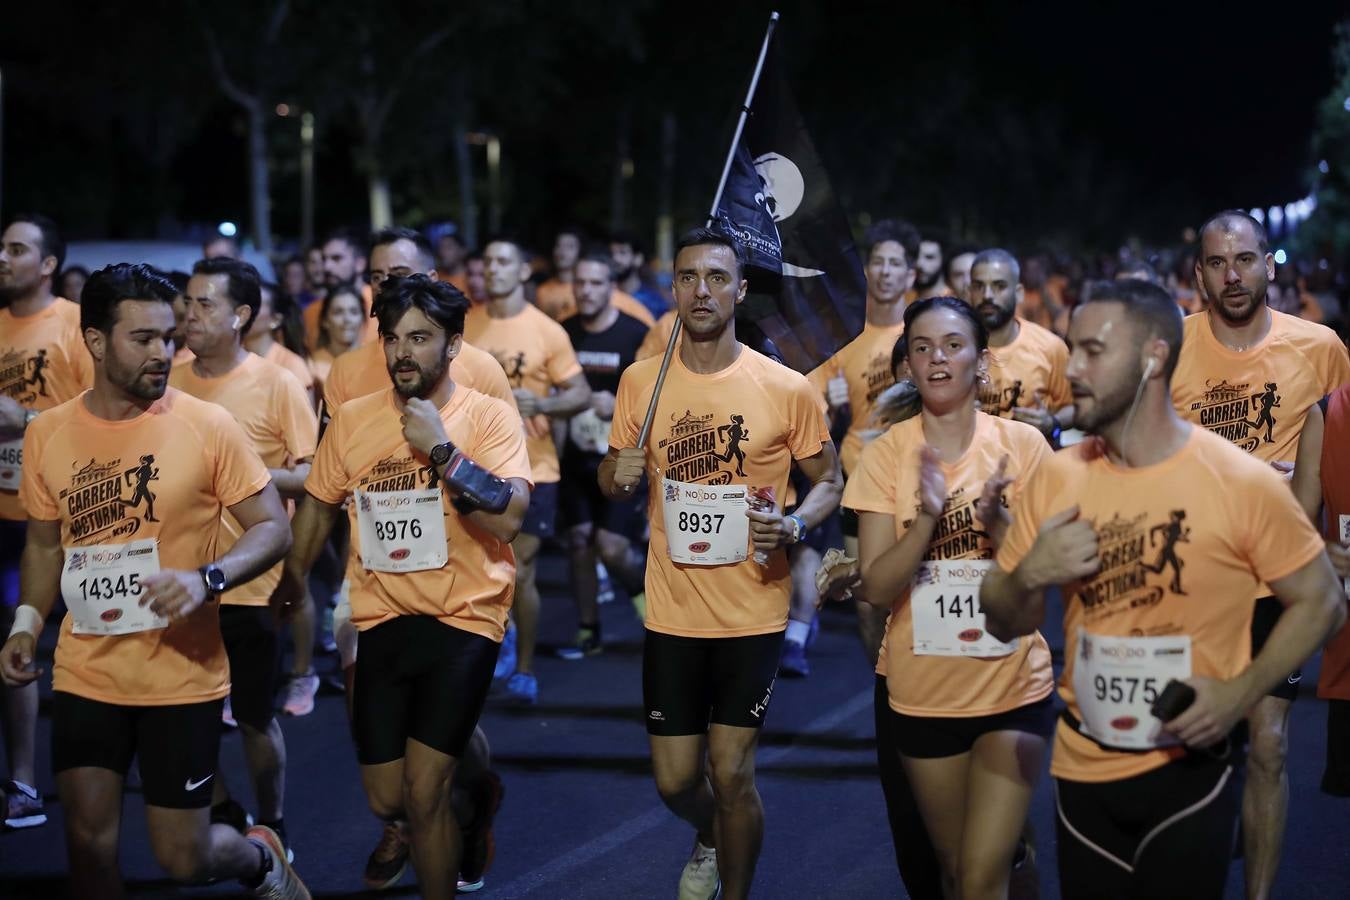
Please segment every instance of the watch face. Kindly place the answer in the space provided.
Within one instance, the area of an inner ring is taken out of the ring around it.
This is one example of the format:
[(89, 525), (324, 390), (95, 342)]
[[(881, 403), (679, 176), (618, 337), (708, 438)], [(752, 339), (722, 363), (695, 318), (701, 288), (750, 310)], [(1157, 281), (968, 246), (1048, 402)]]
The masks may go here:
[(215, 592), (223, 590), (225, 583), (225, 579), (223, 571), (215, 567), (208, 567), (205, 573), (205, 579), (209, 589)]

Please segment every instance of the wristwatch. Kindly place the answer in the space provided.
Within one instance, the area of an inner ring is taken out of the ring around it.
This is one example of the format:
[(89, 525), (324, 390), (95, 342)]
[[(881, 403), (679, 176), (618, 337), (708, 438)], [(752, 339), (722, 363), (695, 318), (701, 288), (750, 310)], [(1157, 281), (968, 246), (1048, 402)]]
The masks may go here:
[(198, 570), (202, 578), (207, 591), (209, 595), (222, 594), (226, 588), (226, 576), (222, 569), (213, 562), (202, 567)]
[(452, 443), (448, 441), (434, 446), (429, 453), (429, 459), (432, 464), (438, 467), (447, 464), (456, 449)]
[(798, 514), (790, 514), (784, 518), (793, 524), (793, 534), (792, 543), (800, 543), (804, 538), (807, 531), (807, 527), (803, 519)]

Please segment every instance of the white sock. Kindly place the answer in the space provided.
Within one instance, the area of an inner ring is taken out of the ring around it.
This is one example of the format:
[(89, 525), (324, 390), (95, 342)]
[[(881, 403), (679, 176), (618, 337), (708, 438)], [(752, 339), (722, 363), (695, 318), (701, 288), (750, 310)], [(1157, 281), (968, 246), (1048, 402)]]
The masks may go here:
[(804, 646), (809, 636), (810, 628), (810, 623), (801, 622), (794, 620), (789, 620), (787, 624), (786, 635), (786, 640)]

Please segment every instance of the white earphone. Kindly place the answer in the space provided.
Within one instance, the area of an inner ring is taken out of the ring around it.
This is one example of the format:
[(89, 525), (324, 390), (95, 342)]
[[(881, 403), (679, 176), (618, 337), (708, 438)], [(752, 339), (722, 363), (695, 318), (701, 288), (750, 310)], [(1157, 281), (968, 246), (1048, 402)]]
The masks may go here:
[(233, 325), (232, 327), (236, 329), (240, 327), (240, 317), (237, 315), (235, 315), (233, 321)]
[(1144, 370), (1144, 378), (1148, 378), (1152, 373), (1156, 365), (1156, 359), (1150, 357), (1146, 362)]

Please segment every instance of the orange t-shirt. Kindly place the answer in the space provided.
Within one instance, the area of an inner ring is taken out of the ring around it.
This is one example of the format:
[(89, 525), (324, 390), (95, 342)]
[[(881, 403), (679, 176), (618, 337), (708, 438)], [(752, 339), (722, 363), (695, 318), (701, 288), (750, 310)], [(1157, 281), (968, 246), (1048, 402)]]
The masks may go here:
[[(30, 316), (16, 318), (8, 307), (0, 309), (0, 393), (13, 399), (26, 409), (41, 411), (50, 409), (76, 396), (93, 384), (93, 365), (79, 325), (80, 306), (56, 297), (43, 311)], [(16, 466), (6, 460), (0, 467), (0, 520), (23, 521), (27, 515), (19, 498), (21, 464)]]
[(1014, 407), (1033, 407), (1038, 401), (1052, 413), (1072, 403), (1073, 398), (1066, 374), (1069, 355), (1067, 344), (1054, 333), (1032, 322), (1019, 319), (1019, 333), (1012, 342), (1002, 347), (990, 347), (989, 383), (979, 385), (979, 402), (983, 411), (1005, 418), (1011, 418)]
[[(669, 556), (663, 512), (662, 477), (693, 484), (739, 484), (772, 488), (777, 508), (783, 509), (792, 460), (814, 457), (831, 438), (813, 389), (805, 377), (742, 345), (736, 361), (718, 373), (703, 375), (689, 372), (676, 352), (670, 365), (647, 444), (648, 509), (651, 531), (646, 574), (647, 628), (656, 632), (694, 637), (736, 637), (782, 631), (786, 626), (790, 577), (786, 550), (770, 553), (768, 565), (760, 566), (750, 557), (741, 562), (709, 567), (674, 563)], [(622, 375), (617, 393), (610, 442), (612, 447), (636, 447), (660, 365), (659, 357), (633, 363)]]
[(673, 309), (663, 314), (650, 329), (637, 351), (635, 360), (640, 361), (654, 356), (659, 357), (664, 355), (677, 319), (677, 314)]
[[(1349, 538), (1345, 529), (1350, 529), (1350, 383), (1331, 394), (1327, 405), (1320, 467), (1325, 518), (1325, 540), (1346, 543)], [(1324, 648), (1317, 695), (1324, 699), (1350, 700), (1350, 623), (1347, 623)]]
[[(389, 389), (391, 385), (382, 343), (376, 342), (362, 345), (334, 360), (323, 386), (323, 399), (328, 410), (335, 410), (347, 401), (368, 394)], [(461, 351), (451, 363), (450, 376), (455, 383), (503, 401), (515, 409), (515, 400), (504, 372), (493, 356), (471, 345), (466, 341), (461, 341)]]
[[(270, 469), (286, 468), (314, 456), (317, 439), (317, 419), (304, 388), (289, 372), (254, 354), (248, 354), (243, 362), (222, 377), (206, 378), (196, 375), (191, 365), (175, 367), (171, 372), (170, 385), (199, 399), (214, 403), (226, 409), (243, 428), (264, 465)], [(221, 603), (250, 606), (266, 606), (280, 579), (282, 563), (278, 562), (275, 566), (252, 580), (221, 595)], [(226, 510), (221, 519), (222, 546), (228, 549), (242, 536), (244, 529)]]
[[(224, 510), (264, 490), (271, 478), (241, 426), (222, 408), (171, 388), (135, 420), (109, 422), (87, 411), (84, 394), (36, 418), (24, 441), (30, 465), (25, 468), (21, 493), (32, 520), (59, 521), (63, 546), (70, 548), (156, 538), (161, 569), (193, 571), (223, 555), (220, 522)], [(112, 704), (154, 706), (201, 702), (224, 697), (229, 689), (228, 665), (219, 629), (219, 611), (208, 603), (180, 622), (163, 629), (116, 636), (74, 635), (71, 614), (64, 617), (55, 655), (54, 689)]]
[[(317, 299), (302, 310), (302, 319), (307, 347), (312, 354), (319, 349), (321, 334), (321, 326), (320, 319), (323, 307), (323, 299)], [(373, 291), (369, 284), (362, 284), (361, 289), (366, 315), (358, 343), (363, 344), (378, 340), (378, 320), (371, 315)]]
[(1271, 309), (1271, 328), (1264, 340), (1245, 351), (1235, 351), (1224, 346), (1214, 335), (1207, 312), (1185, 318), (1184, 337), (1177, 368), (1171, 380), (1173, 404), (1181, 416), (1227, 439), (1263, 462), (1295, 462), (1299, 436), (1310, 407), (1350, 380), (1350, 356), (1332, 330)]
[[(1039, 632), (1020, 638), (1016, 652), (1004, 657), (956, 657), (913, 654), (913, 615), (908, 588), (895, 599), (887, 623), (886, 677), (891, 709), (910, 716), (969, 717), (1001, 713), (1044, 699), (1054, 688), (1049, 646)], [(1041, 433), (1030, 425), (978, 414), (973, 441), (958, 461), (941, 465), (948, 491), (946, 505), (924, 560), (992, 559), (994, 550), (974, 515), (975, 505), (1003, 455), (1009, 458), (1007, 474), (1015, 480), (1008, 491), (1014, 503), (1030, 475), (1052, 454)], [(843, 503), (851, 509), (894, 517), (896, 540), (904, 537), (918, 511), (919, 468), (918, 454), (925, 441), (921, 415), (897, 424), (864, 448), (858, 467), (848, 480)]]
[[(1101, 569), (1095, 577), (1063, 586), (1066, 660), (1058, 691), (1072, 713), (1082, 720), (1072, 685), (1079, 629), (1107, 637), (1189, 635), (1193, 675), (1228, 680), (1245, 671), (1251, 660), (1250, 630), (1255, 583), (1277, 580), (1295, 572), (1323, 552), (1323, 543), (1282, 478), (1271, 468), (1203, 429), (1193, 427), (1184, 447), (1162, 463), (1140, 468), (1120, 468), (1104, 457), (1089, 459), (1093, 441), (1064, 449), (1036, 470), (1013, 508), (1013, 523), (996, 559), (1003, 572), (1012, 572), (1031, 549), (1043, 521), (1076, 504), (1098, 534)], [(1115, 781), (1145, 773), (1183, 755), (1183, 747), (1171, 747), (1134, 753), (1109, 750), (1060, 722), (1050, 771), (1058, 777), (1081, 782)]]
[[(551, 389), (583, 372), (565, 330), (535, 307), (526, 304), (518, 314), (504, 318), (492, 318), (486, 306), (474, 306), (465, 317), (464, 338), (494, 356), (505, 373), (512, 389), (525, 388), (541, 398), (548, 396)], [(554, 483), (560, 480), (559, 461), (551, 430), (546, 427), (531, 429), (527, 444), (535, 484)]]
[[(516, 562), (511, 547), (462, 517), (451, 507), (449, 495), (442, 491), (442, 506), (448, 548), (448, 561), (439, 569), (399, 573), (370, 571), (362, 566), (356, 503), (347, 504), (352, 544), (347, 566), (353, 624), (362, 631), (400, 615), (428, 615), (446, 624), (500, 642), (513, 595)], [(434, 471), (426, 457), (412, 449), (404, 439), (395, 392), (391, 389), (350, 400), (335, 410), (306, 482), (306, 490), (323, 503), (340, 504), (357, 489), (371, 493), (427, 489)], [(501, 478), (530, 479), (530, 468), (518, 415), (507, 404), (458, 385), (440, 412), (449, 440), (478, 464)]]
[(314, 378), (313, 374), (304, 358), (295, 353), (278, 341), (274, 341), (266, 353), (261, 357), (272, 364), (284, 369), (294, 375), (304, 389), (308, 391), (314, 387)]
[(871, 419), (876, 398), (895, 382), (891, 367), (891, 356), (897, 341), (903, 332), (903, 322), (892, 326), (878, 327), (867, 323), (859, 336), (839, 350), (828, 360), (807, 376), (821, 398), (827, 396), (828, 381), (841, 374), (847, 381), (851, 420), (840, 450), (841, 465), (845, 473), (853, 473), (863, 448), (863, 433), (878, 426)]
[(195, 354), (184, 343), (176, 349), (171, 361), (171, 367), (175, 367), (192, 362), (195, 358)]

